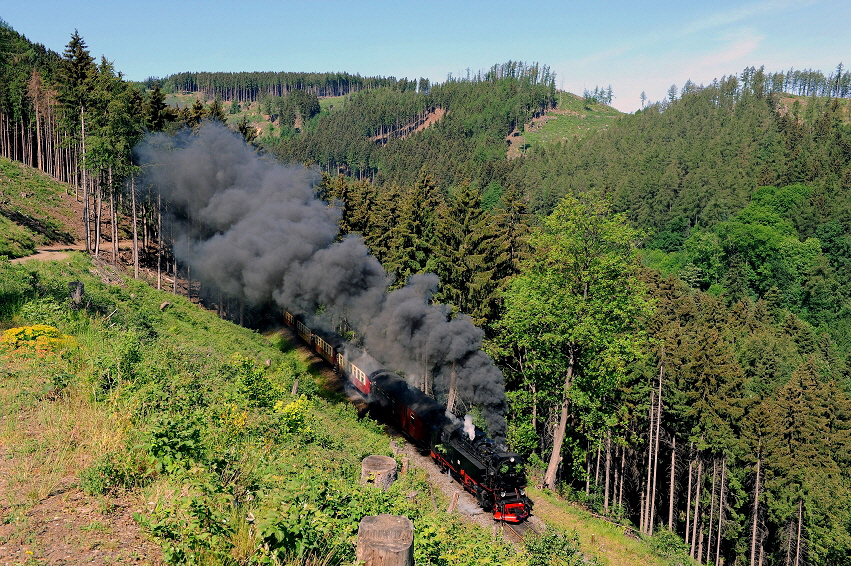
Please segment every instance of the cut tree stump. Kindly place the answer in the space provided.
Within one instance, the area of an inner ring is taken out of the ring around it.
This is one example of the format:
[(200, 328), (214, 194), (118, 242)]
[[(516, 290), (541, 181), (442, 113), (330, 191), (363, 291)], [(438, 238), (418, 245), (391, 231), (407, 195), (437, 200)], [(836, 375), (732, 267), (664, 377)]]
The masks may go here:
[(357, 560), (365, 566), (413, 566), (413, 523), (406, 517), (383, 514), (376, 516), (365, 516), (360, 522), (358, 532), (358, 540), (356, 554)]
[(374, 455), (370, 455), (362, 460), (362, 469), (360, 481), (363, 484), (372, 484), (386, 490), (394, 483), (397, 477), (397, 464), (394, 458), (386, 456)]

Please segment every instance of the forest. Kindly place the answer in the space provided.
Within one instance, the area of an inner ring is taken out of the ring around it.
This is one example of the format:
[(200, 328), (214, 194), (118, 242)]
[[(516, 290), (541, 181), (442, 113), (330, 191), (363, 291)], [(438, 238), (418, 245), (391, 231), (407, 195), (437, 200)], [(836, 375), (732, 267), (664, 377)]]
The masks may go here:
[[(670, 530), (691, 557), (704, 564), (851, 564), (851, 188), (851, 73), (843, 69), (770, 71), (751, 67), (704, 85), (671, 86), (666, 99), (614, 120), (607, 128), (551, 143), (531, 144), (520, 156), (507, 157), (508, 140), (523, 135), (530, 121), (560, 108), (554, 75), (546, 65), (510, 62), (445, 82), (317, 73), (185, 73), (137, 84), (126, 81), (106, 58), (95, 61), (76, 31), (62, 55), (43, 48), (0, 21), (0, 156), (24, 163), (72, 185), (82, 205), (86, 251), (117, 262), (119, 239), (133, 239), (135, 272), (145, 268), (173, 280), (173, 289), (203, 301), (227, 318), (258, 325), (265, 306), (210, 280), (183, 258), (205, 227), (144, 182), (136, 146), (151, 133), (192, 137), (209, 122), (228, 122), (228, 107), (255, 104), (256, 118), (278, 126), (259, 135), (246, 115), (230, 125), (250, 151), (281, 162), (308, 165), (316, 176), (315, 195), (336, 209), (340, 238), (358, 235), (400, 288), (413, 274), (436, 273), (441, 283), (432, 296), (456, 317), (469, 316), (483, 331), (485, 348), (505, 376), (509, 446), (527, 457), (531, 473), (546, 487), (616, 521), (632, 524), (646, 537)], [(192, 106), (167, 106), (167, 93), (200, 94)], [(197, 223), (184, 242), (174, 237), (176, 219)], [(588, 112), (601, 101), (585, 97)], [(319, 104), (335, 96), (333, 108)]]

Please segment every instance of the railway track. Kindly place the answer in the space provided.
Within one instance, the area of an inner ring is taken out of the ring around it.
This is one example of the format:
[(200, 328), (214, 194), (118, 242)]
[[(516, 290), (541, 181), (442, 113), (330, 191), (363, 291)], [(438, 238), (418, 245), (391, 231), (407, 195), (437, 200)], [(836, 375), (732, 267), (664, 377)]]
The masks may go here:
[(500, 529), (507, 539), (516, 544), (522, 544), (527, 534), (540, 534), (537, 528), (536, 528), (528, 521), (517, 524), (508, 523), (504, 522), (498, 523)]

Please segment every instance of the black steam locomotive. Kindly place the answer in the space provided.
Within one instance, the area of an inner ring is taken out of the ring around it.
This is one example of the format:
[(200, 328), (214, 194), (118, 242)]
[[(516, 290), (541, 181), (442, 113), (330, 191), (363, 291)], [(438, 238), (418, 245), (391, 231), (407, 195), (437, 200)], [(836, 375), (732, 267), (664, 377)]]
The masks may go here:
[(378, 362), (367, 356), (359, 356), (355, 363), (344, 355), (336, 336), (321, 336), (315, 333), (289, 312), (285, 312), (285, 322), (317, 353), (344, 375), (352, 386), (368, 401), (371, 410), (381, 417), (389, 419), (421, 448), (429, 451), (432, 458), (442, 471), (450, 473), (465, 489), (475, 496), (482, 509), (493, 513), (494, 519), (510, 522), (521, 522), (531, 515), (532, 503), (525, 493), (526, 480), (523, 459), (519, 455), (509, 452), (489, 438), (477, 427), (460, 423), (458, 419), (447, 414), (447, 408), (419, 390), (410, 386), (402, 377), (382, 369), (374, 369)]

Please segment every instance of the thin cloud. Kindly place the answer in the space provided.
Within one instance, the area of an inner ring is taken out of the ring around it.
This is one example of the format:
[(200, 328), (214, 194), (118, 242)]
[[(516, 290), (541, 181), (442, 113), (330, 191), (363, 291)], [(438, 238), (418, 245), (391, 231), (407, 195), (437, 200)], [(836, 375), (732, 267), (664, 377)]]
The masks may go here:
[(746, 57), (757, 50), (765, 36), (749, 31), (743, 35), (739, 35), (720, 50), (702, 57), (697, 63), (696, 68), (702, 70), (715, 68), (720, 65), (738, 61)]

